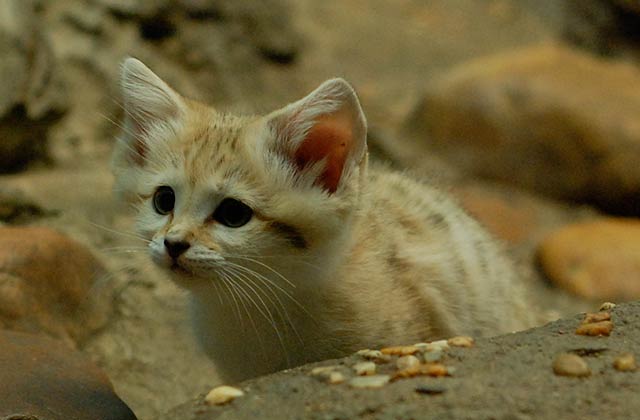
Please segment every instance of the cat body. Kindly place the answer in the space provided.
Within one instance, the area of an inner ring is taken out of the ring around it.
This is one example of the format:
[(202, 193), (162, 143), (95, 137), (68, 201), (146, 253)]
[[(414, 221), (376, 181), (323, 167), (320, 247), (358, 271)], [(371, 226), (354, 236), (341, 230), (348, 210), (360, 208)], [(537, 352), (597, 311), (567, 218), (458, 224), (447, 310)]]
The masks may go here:
[(461, 334), (477, 336), (513, 331), (531, 326), (530, 311), (514, 268), (493, 239), (442, 192), (386, 168), (368, 164), (366, 145), (366, 122), (357, 98), (350, 86), (341, 79), (332, 79), (301, 100), (265, 116), (231, 116), (180, 96), (136, 59), (127, 59), (123, 65), (122, 81), (125, 111), (124, 132), (115, 150), (113, 164), (117, 189), (138, 206), (137, 230), (149, 240), (149, 253), (156, 264), (165, 268), (175, 282), (190, 291), (190, 310), (196, 335), (226, 381), (236, 381), (317, 360), (340, 357), (360, 349), (433, 340)]

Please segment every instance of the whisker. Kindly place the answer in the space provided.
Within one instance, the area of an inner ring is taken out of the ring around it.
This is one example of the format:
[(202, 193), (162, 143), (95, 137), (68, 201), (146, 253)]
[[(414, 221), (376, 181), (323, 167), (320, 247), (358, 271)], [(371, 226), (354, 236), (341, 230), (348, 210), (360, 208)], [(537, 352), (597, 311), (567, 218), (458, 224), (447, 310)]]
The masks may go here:
[(140, 240), (146, 243), (150, 243), (151, 241), (139, 235), (132, 233), (122, 232), (90, 221), (87, 222), (94, 227), (101, 229), (107, 232), (135, 239)]
[(274, 273), (275, 274), (292, 287), (295, 288), (296, 286), (283, 275), (268, 265), (259, 261), (255, 260), (254, 258), (244, 257), (239, 257), (239, 256), (235, 258), (237, 258), (246, 260), (252, 262), (261, 266)]
[[(254, 279), (266, 281), (266, 282), (251, 282), (254, 284), (261, 290), (269, 301), (275, 308), (279, 317), (287, 323), (293, 331), (299, 341), (303, 344), (303, 341), (294, 324), (284, 304), (270, 283), (268, 278), (263, 280), (261, 274), (242, 266), (231, 263), (228, 268), (235, 270), (238, 275), (243, 271), (239, 269), (244, 269), (246, 273), (255, 277)], [(259, 286), (264, 285), (269, 293), (272, 294), (276, 301), (273, 300), (268, 293), (264, 293), (264, 290)], [(248, 275), (243, 275), (246, 279)]]

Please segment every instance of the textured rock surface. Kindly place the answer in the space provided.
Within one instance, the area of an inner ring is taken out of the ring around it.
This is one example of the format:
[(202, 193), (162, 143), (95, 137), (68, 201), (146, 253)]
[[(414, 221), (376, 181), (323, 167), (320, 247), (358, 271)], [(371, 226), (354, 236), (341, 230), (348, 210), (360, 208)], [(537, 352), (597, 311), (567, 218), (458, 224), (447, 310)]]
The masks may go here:
[(544, 45), (465, 63), (430, 84), (424, 97), (409, 120), (408, 127), (427, 146), (442, 153), (457, 165), (475, 174), (512, 183), (554, 197), (595, 203), (614, 212), (640, 215), (640, 121), (638, 117), (640, 102), (640, 70), (629, 64), (599, 59), (555, 45)]
[(34, 335), (0, 330), (0, 419), (49, 420), (135, 420), (135, 416), (123, 401), (119, 399), (105, 374), (84, 355), (71, 349), (64, 342)]
[(48, 228), (28, 227), (0, 227), (0, 327), (9, 329), (32, 332), (43, 332), (52, 336), (74, 342), (81, 341), (106, 323), (112, 305), (111, 290), (108, 282), (104, 281), (106, 273), (101, 265), (86, 248), (66, 236)]
[(47, 129), (66, 108), (65, 97), (48, 40), (40, 29), (38, 20), (35, 14), (33, 0), (5, 0), (0, 6), (0, 79), (11, 83), (0, 83), (0, 169), (0, 173), (19, 169), (30, 160), (45, 156)]
[(619, 219), (607, 218), (588, 222), (572, 224), (557, 230), (542, 241), (539, 250), (539, 257), (542, 268), (550, 279), (558, 286), (583, 297), (596, 300), (627, 301), (640, 299), (640, 219)]
[[(611, 337), (586, 337), (573, 334), (582, 317), (576, 316), (527, 331), (488, 339), (479, 339), (473, 348), (452, 348), (446, 351), (443, 363), (456, 369), (452, 377), (402, 379), (377, 389), (351, 389), (346, 384), (330, 385), (309, 375), (312, 365), (242, 383), (240, 387), (245, 393), (244, 397), (222, 407), (206, 407), (202, 396), (170, 412), (163, 419), (203, 420), (208, 419), (252, 419), (258, 416), (263, 419), (302, 418), (323, 419), (347, 418), (352, 419), (437, 418), (465, 419), (492, 418), (498, 419), (559, 418), (570, 420), (606, 418), (633, 418), (640, 409), (640, 399), (636, 398), (640, 387), (640, 377), (637, 373), (617, 371), (612, 364), (618, 356), (628, 352), (640, 355), (640, 303), (617, 305), (611, 313), (615, 326)], [(558, 377), (553, 370), (554, 359), (563, 352), (582, 356), (592, 373), (589, 378)], [(359, 358), (353, 357), (325, 362), (320, 365), (353, 365)], [(380, 371), (394, 370), (391, 364), (379, 365)]]

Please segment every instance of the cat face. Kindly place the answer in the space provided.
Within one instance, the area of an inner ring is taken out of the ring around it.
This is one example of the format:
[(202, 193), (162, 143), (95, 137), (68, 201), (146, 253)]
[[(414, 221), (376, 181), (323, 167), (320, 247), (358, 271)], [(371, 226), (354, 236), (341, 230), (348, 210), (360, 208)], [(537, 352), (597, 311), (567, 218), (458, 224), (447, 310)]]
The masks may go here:
[(239, 117), (221, 113), (202, 104), (182, 98), (139, 61), (129, 58), (123, 65), (122, 82), (125, 112), (124, 131), (116, 147), (112, 166), (116, 179), (116, 189), (135, 204), (138, 212), (137, 229), (149, 241), (149, 251), (153, 261), (171, 272), (178, 283), (190, 287), (228, 276), (242, 276), (251, 271), (264, 276), (294, 270), (297, 262), (323, 258), (335, 247), (348, 228), (350, 219), (356, 207), (366, 164), (366, 123), (355, 94), (347, 83), (339, 79), (327, 81), (305, 98), (266, 116)]

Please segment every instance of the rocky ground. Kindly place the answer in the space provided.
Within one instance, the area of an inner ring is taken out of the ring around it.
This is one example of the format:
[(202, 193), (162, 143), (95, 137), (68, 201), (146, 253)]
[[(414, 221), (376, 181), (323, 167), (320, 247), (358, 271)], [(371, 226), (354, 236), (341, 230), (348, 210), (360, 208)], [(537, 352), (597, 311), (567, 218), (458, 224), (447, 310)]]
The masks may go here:
[[(215, 367), (198, 350), (186, 324), (183, 293), (154, 270), (131, 230), (131, 215), (113, 201), (108, 161), (121, 112), (117, 84), (118, 64), (127, 54), (140, 58), (184, 94), (232, 111), (257, 112), (280, 106), (305, 94), (326, 78), (338, 75), (350, 79), (360, 94), (370, 125), (369, 143), (373, 156), (446, 187), (508, 247), (531, 275), (530, 286), (540, 311), (565, 316), (592, 308), (603, 300), (624, 301), (638, 299), (639, 290), (640, 140), (640, 18), (634, 2), (618, 0), (551, 0), (546, 2), (506, 0), (412, 1), (357, 0), (249, 1), (162, 0), (146, 1), (92, 0), (6, 0), (0, 6), (0, 221), (0, 327), (59, 338), (104, 369), (120, 396), (141, 419), (156, 418), (218, 384)], [(290, 404), (293, 417), (339, 418), (417, 415), (427, 400), (445, 418), (534, 418), (562, 412), (591, 416), (622, 409), (616, 401), (633, 400), (626, 391), (638, 389), (634, 374), (611, 371), (611, 358), (623, 351), (636, 352), (637, 331), (630, 326), (638, 307), (631, 304), (613, 312), (616, 328), (609, 339), (573, 337), (574, 319), (517, 335), (480, 341), (473, 349), (454, 350), (447, 358), (460, 368), (454, 376), (442, 379), (446, 390), (437, 396), (416, 394), (417, 378), (385, 386), (389, 398), (375, 406), (380, 391), (345, 393), (308, 376), (309, 367), (244, 384), (248, 398), (223, 409), (206, 409), (201, 415), (228, 418), (244, 414), (267, 418), (278, 402)], [(557, 378), (549, 373), (551, 356), (605, 342), (610, 350), (587, 356), (593, 373), (588, 379)], [(540, 370), (528, 381), (507, 382), (499, 373), (529, 370), (531, 362)], [(547, 379), (554, 399), (547, 412), (538, 406)], [(259, 405), (269, 386), (275, 390), (274, 405)], [(488, 397), (486, 408), (480, 398), (461, 398), (464, 394)], [(301, 395), (295, 405), (286, 393)], [(514, 395), (500, 393), (507, 385)]]
[[(362, 364), (365, 357), (359, 355), (315, 364), (246, 382), (240, 385), (244, 395), (222, 405), (209, 404), (204, 394), (171, 411), (163, 419), (249, 419), (259, 417), (265, 419), (417, 419), (422, 418), (445, 419), (538, 419), (559, 418), (566, 419), (633, 418), (640, 407), (637, 393), (640, 388), (640, 375), (625, 369), (634, 365), (621, 363), (621, 357), (640, 351), (638, 323), (640, 306), (636, 303), (616, 307), (611, 313), (614, 325), (611, 335), (596, 337), (575, 334), (584, 316), (577, 316), (524, 332), (498, 337), (478, 340), (472, 347), (455, 347), (451, 345), (441, 351), (429, 349), (421, 355), (418, 350), (413, 357), (433, 359), (431, 374), (400, 378), (397, 364), (401, 356), (392, 356), (390, 361), (375, 361), (376, 375), (358, 377), (354, 368)], [(344, 382), (333, 380), (320, 370), (325, 367), (343, 374)], [(363, 379), (375, 379), (365, 382), (368, 388), (363, 388)], [(444, 370), (436, 369), (436, 365), (444, 366)]]

